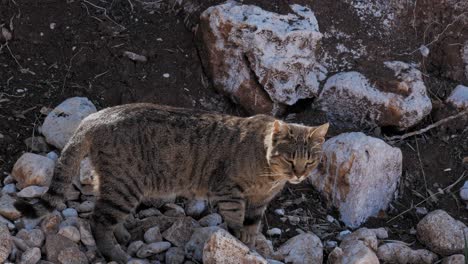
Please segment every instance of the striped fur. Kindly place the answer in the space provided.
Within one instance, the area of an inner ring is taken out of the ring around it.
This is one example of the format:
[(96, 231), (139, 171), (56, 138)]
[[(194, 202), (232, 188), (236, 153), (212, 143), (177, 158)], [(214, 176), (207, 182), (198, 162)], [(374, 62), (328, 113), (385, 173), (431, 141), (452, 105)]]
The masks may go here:
[(124, 264), (129, 258), (114, 241), (113, 231), (120, 222), (136, 208), (143, 198), (176, 195), (191, 197), (204, 197), (217, 206), (231, 231), (245, 242), (250, 242), (258, 230), (259, 223), (267, 205), (282, 188), (286, 182), (299, 183), (315, 167), (320, 158), (320, 150), (328, 125), (316, 128), (284, 123), (268, 116), (260, 115), (248, 118), (242, 118), (193, 110), (146, 104), (131, 104), (105, 109), (89, 116), (84, 120), (64, 149), (59, 161), (49, 190), (38, 204), (30, 205), (20, 200), (16, 206), (20, 211), (30, 210), (30, 215), (40, 215), (63, 202), (64, 192), (70, 187), (73, 177), (78, 174), (80, 161), (88, 154), (98, 176), (99, 194), (92, 218), (93, 230), (99, 250), (107, 258)]

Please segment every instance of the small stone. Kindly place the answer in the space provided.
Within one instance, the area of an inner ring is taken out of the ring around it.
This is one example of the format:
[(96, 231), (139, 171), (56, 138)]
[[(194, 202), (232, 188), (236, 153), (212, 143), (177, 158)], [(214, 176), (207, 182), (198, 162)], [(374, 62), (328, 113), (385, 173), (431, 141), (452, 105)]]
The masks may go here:
[(58, 212), (45, 216), (41, 223), (41, 229), (45, 234), (54, 233), (58, 232), (58, 229), (59, 225), (63, 218), (61, 216)]
[(27, 250), (21, 255), (21, 258), (19, 264), (35, 264), (39, 262), (41, 258), (41, 251), (39, 248), (35, 247)]
[(468, 86), (460, 85), (459, 85), (452, 91), (451, 95), (447, 98), (447, 103), (451, 104), (452, 105), (456, 108), (461, 110), (468, 109)]
[(329, 223), (333, 223), (335, 220), (335, 218), (333, 216), (329, 215), (328, 216), (327, 214), (326, 219)]
[(30, 247), (39, 247), (39, 248), (43, 245), (45, 237), (43, 232), (42, 231), (38, 229), (34, 229), (29, 231), (25, 229), (21, 229), (15, 236), (21, 239)]
[(280, 236), (282, 234), (282, 230), (278, 228), (271, 228), (273, 229), (269, 229), (267, 232), (268, 235), (271, 236)]
[(282, 216), (286, 215), (285, 214), (285, 210), (283, 209), (275, 209), (274, 213), (277, 215)]
[(213, 226), (217, 226), (221, 224), (222, 222), (222, 216), (217, 213), (213, 213), (208, 215), (207, 215), (199, 220), (198, 223), (199, 221), (200, 226), (204, 227)]
[(185, 216), (185, 212), (184, 210), (181, 206), (171, 203), (164, 205), (167, 211), (164, 214), (164, 215), (172, 217), (180, 217)]
[(348, 243), (344, 245), (340, 245), (340, 247), (336, 247), (328, 256), (328, 263), (339, 264), (345, 264), (349, 263), (358, 264), (378, 264), (380, 263), (374, 251), (367, 247), (362, 241), (359, 240), (352, 243)]
[(143, 210), (138, 213), (138, 218), (142, 219), (145, 218), (153, 216), (159, 216), (163, 214), (157, 209), (155, 208), (150, 208), (148, 209)]
[(17, 160), (13, 168), (12, 173), (13, 178), (17, 181), (20, 188), (24, 188), (28, 186), (34, 185), (43, 186), (49, 186), (51, 180), (54, 172), (55, 162), (48, 158), (43, 156), (31, 153), (25, 153)]
[(186, 254), (189, 259), (193, 259), (199, 262), (202, 262), (203, 252), (203, 248), (206, 242), (210, 237), (213, 233), (221, 229), (222, 228), (215, 226), (211, 226), (213, 227), (209, 227), (195, 228), (193, 233), (190, 238), (190, 239), (185, 245), (185, 250)]
[(81, 252), (78, 247), (70, 247), (62, 250), (60, 252), (57, 258), (60, 264), (88, 264), (88, 260), (85, 253)]
[(338, 246), (338, 245), (337, 241), (330, 240), (325, 242), (325, 247), (328, 249), (333, 249)]
[(147, 260), (143, 259), (137, 259), (133, 258), (131, 259), (126, 263), (129, 264), (148, 264), (151, 263)]
[(170, 74), (168, 73), (164, 73), (163, 76), (165, 78), (169, 78), (170, 76)]
[[(267, 261), (262, 257), (256, 253), (251, 251), (248, 247), (234, 237), (226, 231), (222, 229), (219, 229), (211, 235), (205, 244), (203, 251), (203, 264), (223, 264), (236, 263), (263, 264), (267, 264)], [(308, 263), (307, 261), (302, 263)]]
[(0, 223), (0, 263), (4, 263), (8, 258), (12, 250), (13, 246), (12, 240), (10, 234), (8, 227), (4, 224)]
[(45, 138), (40, 136), (35, 136), (37, 137), (31, 137), (24, 140), (24, 142), (28, 150), (29, 152), (29, 150), (33, 152), (48, 152), (49, 150), (49, 148), (45, 140)]
[(89, 247), (95, 247), (96, 245), (96, 243), (92, 234), (91, 229), (89, 222), (86, 221), (82, 219), (78, 223), (80, 233), (81, 237), (81, 242), (85, 245)]
[(465, 260), (465, 256), (461, 254), (457, 254), (455, 255), (454, 255), (447, 257), (442, 260), (442, 264), (466, 264)]
[(142, 55), (137, 54), (133, 52), (127, 51), (126, 51), (122, 54), (126, 57), (133, 61), (142, 62), (147, 62), (147, 57)]
[(465, 181), (464, 185), (463, 186), (460, 190), (460, 196), (464, 201), (468, 201), (468, 181)]
[(322, 263), (323, 257), (323, 246), (319, 238), (315, 234), (311, 233), (305, 233), (296, 236), (290, 239), (279, 248), (277, 252), (282, 258), (279, 260), (283, 260), (287, 263), (299, 264), (304, 263)]
[(465, 245), (465, 237), (468, 233), (468, 230), (465, 224), (453, 218), (443, 210), (435, 210), (426, 215), (417, 225), (417, 234), (419, 241), (428, 247), (432, 251), (445, 256), (462, 253)]
[(5, 178), (3, 182), (5, 185), (10, 184), (15, 182), (15, 179), (10, 175), (9, 175), (6, 177)]
[(46, 236), (45, 251), (47, 256), (47, 260), (52, 262), (55, 263), (60, 263), (58, 259), (59, 254), (65, 249), (70, 248), (75, 248), (79, 251), (77, 244), (65, 237), (60, 235), (59, 235), (50, 234)]
[(131, 256), (136, 256), (136, 255), (138, 251), (145, 243), (143, 241), (139, 240), (131, 242), (127, 249), (127, 253)]
[(66, 209), (62, 211), (62, 215), (66, 218), (65, 219), (73, 217), (77, 217), (78, 215), (78, 213), (76, 209), (72, 208), (66, 208)]
[(192, 234), (194, 228), (199, 227), (199, 224), (193, 218), (189, 217), (185, 217), (180, 219), (179, 219), (169, 228), (162, 234), (165, 239), (173, 244), (178, 247), (182, 247), (189, 241)]
[(29, 249), (30, 248), (26, 243), (25, 241), (20, 238), (16, 237), (11, 237), (12, 240), (14, 244), (15, 248), (19, 249), (21, 251), (25, 251)]
[(2, 188), (2, 193), (5, 194), (12, 194), (16, 193), (16, 189), (15, 184), (11, 183), (6, 185)]
[(0, 226), (2, 225), (6, 225), (10, 231), (14, 230), (15, 228), (15, 224), (14, 224), (9, 220), (0, 215)]
[(76, 243), (80, 242), (81, 236), (79, 231), (76, 227), (72, 226), (66, 226), (60, 228), (58, 234), (63, 236), (67, 238)]
[(339, 233), (337, 237), (337, 239), (341, 241), (342, 240), (348, 235), (352, 233), (350, 230), (344, 230), (340, 232)]
[(385, 263), (405, 263), (426, 264), (430, 264), (435, 263), (438, 259), (437, 255), (425, 249), (413, 250), (407, 246), (403, 244), (399, 243), (388, 243), (383, 245), (378, 248), (377, 255), (380, 260)]
[(158, 254), (167, 250), (171, 247), (171, 243), (167, 242), (156, 242), (147, 245), (143, 245), (138, 251), (137, 253), (137, 257), (142, 258), (146, 258), (153, 255)]
[(55, 163), (58, 159), (58, 154), (56, 152), (52, 151), (48, 153), (47, 153), (46, 157), (54, 161)]
[(13, 205), (15, 201), (11, 196), (7, 194), (3, 194), (0, 198), (0, 215), (1, 215), (6, 218), (13, 221), (19, 219), (21, 216), (21, 214)]
[(416, 210), (416, 214), (422, 215), (426, 215), (428, 212), (428, 211), (426, 207), (416, 207), (415, 210)]
[(165, 257), (165, 263), (176, 264), (181, 264), (184, 262), (185, 256), (185, 252), (183, 248), (177, 247), (172, 247), (166, 252)]
[(51, 111), (47, 116), (42, 126), (42, 133), (45, 137), (47, 142), (62, 150), (63, 148), (83, 119), (89, 115), (97, 111), (95, 106), (87, 98), (81, 97), (74, 97), (66, 100)]
[(90, 201), (85, 201), (79, 205), (77, 209), (78, 212), (81, 213), (85, 213), (90, 212), (94, 209), (95, 205), (95, 203)]
[(297, 225), (299, 224), (301, 220), (300, 217), (296, 216), (288, 216), (290, 215), (286, 216), (288, 220), (291, 225)]
[(162, 236), (158, 225), (147, 230), (144, 235), (144, 241), (147, 243), (159, 242), (162, 241)]
[(34, 186), (32, 185), (25, 188), (24, 188), (19, 192), (17, 194), (18, 197), (27, 198), (34, 198), (41, 197), (48, 189), (48, 187), (38, 186)]
[(204, 200), (190, 200), (185, 206), (185, 213), (189, 216), (193, 217), (197, 217), (199, 216), (205, 211), (206, 207), (206, 201)]

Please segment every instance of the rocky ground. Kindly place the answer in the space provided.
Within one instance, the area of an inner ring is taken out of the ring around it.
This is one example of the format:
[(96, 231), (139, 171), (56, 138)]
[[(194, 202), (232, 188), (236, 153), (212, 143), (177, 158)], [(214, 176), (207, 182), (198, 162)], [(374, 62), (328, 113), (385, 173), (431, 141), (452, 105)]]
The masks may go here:
[(190, 201), (179, 198), (145, 202), (125, 224), (132, 237), (130, 242), (117, 238), (137, 263), (465, 263), (464, 250), (468, 219), (466, 182), (468, 161), (468, 5), (462, 1), (367, 1), (351, 0), (329, 1), (242, 1), (257, 7), (217, 1), (48, 1), (30, 3), (2, 0), (0, 6), (0, 162), (2, 177), (0, 203), (0, 262), (27, 263), (94, 263), (103, 261), (96, 252), (88, 221), (95, 202), (92, 165), (85, 159), (66, 205), (41, 221), (24, 219), (11, 205), (17, 197), (36, 198), (46, 191), (61, 149), (82, 118), (104, 107), (132, 102), (149, 102), (197, 108), (243, 116), (258, 113), (272, 114), (288, 121), (314, 125), (328, 121), (332, 124), (329, 138), (325, 144), (323, 162), (307, 183), (288, 187), (270, 206), (264, 219), (263, 236), (258, 237), (255, 249), (249, 249), (224, 230), (223, 219), (204, 201)]

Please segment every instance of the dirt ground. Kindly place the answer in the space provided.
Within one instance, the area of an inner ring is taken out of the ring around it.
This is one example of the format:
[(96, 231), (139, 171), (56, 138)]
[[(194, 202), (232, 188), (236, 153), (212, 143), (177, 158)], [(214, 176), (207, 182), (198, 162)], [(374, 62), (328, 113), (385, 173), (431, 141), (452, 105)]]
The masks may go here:
[[(192, 31), (185, 25), (197, 20), (169, 7), (156, 8), (158, 2), (136, 1), (49, 0), (27, 1), (0, 0), (0, 23), (9, 26), (13, 33), (13, 39), (0, 48), (0, 178), (7, 175), (20, 155), (28, 150), (23, 140), (39, 133), (38, 128), (46, 116), (39, 113), (42, 107), (53, 108), (68, 97), (81, 96), (88, 98), (99, 108), (134, 102), (148, 102), (203, 109), (244, 116), (245, 112), (224, 96), (216, 93), (203, 72)], [(440, 208), (445, 210), (464, 223), (468, 225), (468, 210), (459, 197), (458, 191), (468, 176), (467, 165), (462, 163), (462, 158), (468, 156), (468, 134), (467, 123), (462, 120), (455, 120), (447, 125), (430, 131), (426, 134), (395, 143), (403, 152), (403, 174), (398, 195), (388, 212), (369, 220), (366, 226), (377, 227), (389, 227), (391, 238), (410, 243), (417, 241), (411, 230), (423, 216), (411, 207), (425, 207), (429, 211)], [(288, 186), (280, 197), (271, 204), (265, 219), (265, 228), (278, 227), (286, 231), (281, 237), (274, 240), (276, 245), (297, 233), (296, 229), (312, 230), (325, 241), (332, 239), (346, 227), (337, 222), (331, 223), (325, 219), (328, 214), (338, 219), (337, 212), (326, 209), (325, 203), (311, 186), (305, 183), (297, 186)], [(425, 81), (435, 105), (433, 112), (413, 130), (424, 127), (450, 114), (441, 103), (456, 84), (432, 72), (427, 72)], [(333, 12), (350, 13), (348, 6), (337, 1), (293, 1), (300, 3), (309, 3), (315, 12), (322, 30), (326, 31), (333, 22)], [(312, 125), (322, 123), (326, 120), (325, 116), (311, 107), (309, 100), (303, 100), (288, 110), (295, 115), (289, 115), (288, 120)], [(288, 13), (288, 1), (265, 1), (243, 1), (247, 3), (256, 3), (265, 8), (280, 13)], [(278, 208), (285, 208), (288, 214), (300, 215), (302, 221), (297, 225), (283, 222), (272, 212)], [(364, 133), (383, 138), (400, 133), (388, 127)], [(135, 62), (122, 55), (126, 50), (147, 56), (148, 62)], [(431, 199), (427, 198), (459, 180), (458, 184)], [(416, 39), (407, 39), (401, 46), (410, 46)], [(376, 50), (382, 50), (392, 43), (382, 43)], [(343, 132), (333, 127), (330, 136)], [(366, 68), (366, 64), (358, 62), (356, 68)], [(207, 6), (221, 1), (206, 1)], [(353, 26), (350, 22), (350, 34)], [(400, 39), (393, 43), (402, 43)]]

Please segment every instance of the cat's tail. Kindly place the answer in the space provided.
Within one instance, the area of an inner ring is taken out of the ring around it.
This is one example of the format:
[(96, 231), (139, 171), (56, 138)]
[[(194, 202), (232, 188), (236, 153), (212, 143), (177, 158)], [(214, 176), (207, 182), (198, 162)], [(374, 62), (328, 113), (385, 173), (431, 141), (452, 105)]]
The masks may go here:
[(68, 191), (72, 183), (73, 178), (78, 175), (81, 161), (89, 151), (89, 147), (90, 143), (87, 137), (88, 131), (82, 122), (63, 150), (61, 155), (56, 164), (53, 177), (49, 188), (47, 192), (43, 194), (37, 203), (32, 204), (23, 199), (18, 199), (14, 204), (15, 208), (22, 213), (22, 215), (28, 218), (38, 218), (52, 211), (64, 202), (65, 193)]

